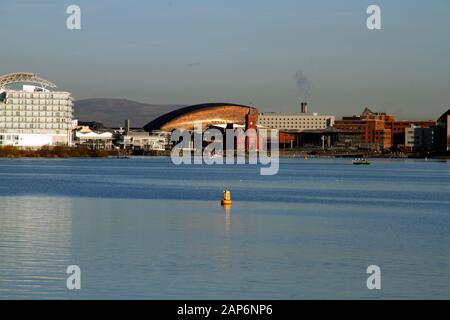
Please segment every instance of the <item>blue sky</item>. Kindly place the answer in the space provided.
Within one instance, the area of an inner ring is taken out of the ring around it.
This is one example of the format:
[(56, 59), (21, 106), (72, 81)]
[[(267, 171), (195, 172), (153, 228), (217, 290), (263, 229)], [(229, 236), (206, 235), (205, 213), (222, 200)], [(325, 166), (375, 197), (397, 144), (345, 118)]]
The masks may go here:
[[(71, 91), (76, 99), (99, 97), (126, 98), (149, 103), (188, 104), (222, 101), (256, 105), (262, 111), (296, 111), (301, 100), (307, 99), (314, 111), (344, 115), (359, 114), (364, 106), (396, 114), (401, 118), (434, 119), (450, 107), (450, 4), (448, 0), (406, 1), (318, 0), (314, 1), (272, 0), (188, 0), (126, 0), (76, 0), (2, 1), (0, 27), (2, 38), (0, 45), (0, 74), (17, 71), (30, 71), (57, 83), (61, 89)], [(366, 27), (366, 8), (371, 4), (380, 5), (382, 12), (382, 31), (369, 31)], [(82, 30), (76, 31), (66, 29), (66, 7), (71, 4), (80, 5), (82, 12)], [(311, 84), (309, 93), (299, 91), (294, 74), (302, 72)]]

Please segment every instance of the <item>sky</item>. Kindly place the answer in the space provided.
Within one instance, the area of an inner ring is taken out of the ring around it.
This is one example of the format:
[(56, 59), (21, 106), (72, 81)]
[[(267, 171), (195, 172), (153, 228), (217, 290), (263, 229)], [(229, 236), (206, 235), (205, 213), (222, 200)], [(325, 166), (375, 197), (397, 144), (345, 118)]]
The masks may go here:
[[(436, 119), (450, 107), (450, 0), (419, 1), (415, 0), (344, 0), (150, 0), (16, 0), (12, 1), (0, 0), (1, 8), (0, 74), (22, 71), (33, 72), (57, 84), (60, 89), (70, 91), (75, 99), (98, 98), (124, 98), (146, 103), (165, 104), (193, 104), (209, 102), (228, 102), (256, 106), (260, 111), (297, 112), (302, 99), (308, 101), (312, 111), (342, 116), (360, 114), (366, 105), (375, 111), (393, 113), (401, 119)], [(70, 30), (66, 28), (67, 6), (75, 4), (81, 8), (81, 30)], [(381, 30), (370, 30), (366, 27), (367, 7), (373, 3), (381, 8)]]

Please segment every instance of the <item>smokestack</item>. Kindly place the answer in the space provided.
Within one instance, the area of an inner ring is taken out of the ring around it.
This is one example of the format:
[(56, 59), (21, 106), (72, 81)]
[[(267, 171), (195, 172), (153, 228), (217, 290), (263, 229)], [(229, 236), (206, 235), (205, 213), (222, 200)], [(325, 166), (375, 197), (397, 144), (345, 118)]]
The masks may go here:
[(125, 121), (125, 131), (127, 134), (130, 130), (130, 121), (129, 119)]
[(302, 102), (301, 105), (301, 113), (308, 113), (308, 103), (306, 102)]

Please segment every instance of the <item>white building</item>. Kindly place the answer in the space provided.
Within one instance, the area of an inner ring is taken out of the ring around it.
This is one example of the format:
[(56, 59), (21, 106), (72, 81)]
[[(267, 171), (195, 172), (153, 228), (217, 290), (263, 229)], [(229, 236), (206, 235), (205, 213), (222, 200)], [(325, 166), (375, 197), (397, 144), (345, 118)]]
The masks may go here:
[(335, 116), (331, 115), (321, 115), (317, 113), (307, 113), (307, 103), (302, 103), (302, 112), (298, 113), (260, 113), (258, 116), (258, 125), (264, 127), (286, 131), (300, 132), (306, 130), (323, 130), (333, 126), (335, 121)]
[(147, 151), (164, 151), (168, 143), (166, 135), (155, 133), (150, 135), (148, 132), (142, 131), (128, 131), (119, 138), (119, 144), (122, 149), (127, 149)]
[(39, 147), (47, 145), (51, 146), (58, 145), (72, 145), (72, 131), (73, 101), (70, 93), (66, 92), (56, 91), (56, 85), (53, 84), (30, 73), (15, 73), (7, 75), (0, 76), (0, 145), (9, 145), (21, 147)]
[(93, 150), (111, 150), (113, 147), (113, 133), (109, 132), (96, 132), (92, 131), (89, 127), (81, 126), (75, 130), (75, 138), (73, 142), (75, 146), (82, 146), (87, 147)]

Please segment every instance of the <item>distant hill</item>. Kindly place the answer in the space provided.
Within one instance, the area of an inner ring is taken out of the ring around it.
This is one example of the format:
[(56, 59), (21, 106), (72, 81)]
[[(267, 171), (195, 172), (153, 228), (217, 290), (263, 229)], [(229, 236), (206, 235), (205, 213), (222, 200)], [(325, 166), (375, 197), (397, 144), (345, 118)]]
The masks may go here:
[(182, 107), (182, 105), (172, 105), (146, 104), (124, 99), (111, 99), (98, 98), (94, 99), (78, 100), (74, 102), (74, 118), (80, 121), (95, 121), (103, 123), (106, 127), (123, 127), (125, 120), (130, 119), (131, 121), (131, 127), (142, 127), (152, 120), (166, 113)]

